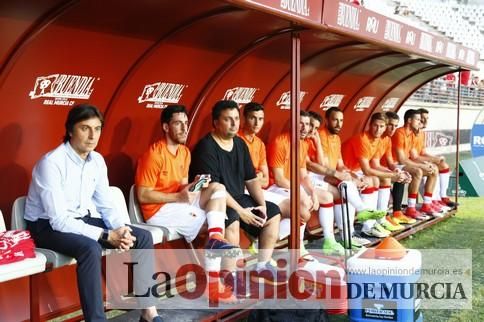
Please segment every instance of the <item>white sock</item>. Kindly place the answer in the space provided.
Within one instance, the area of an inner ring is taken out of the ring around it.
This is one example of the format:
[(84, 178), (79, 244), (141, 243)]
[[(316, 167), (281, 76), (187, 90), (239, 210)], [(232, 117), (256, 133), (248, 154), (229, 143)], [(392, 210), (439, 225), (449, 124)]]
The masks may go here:
[(303, 240), (305, 232), (306, 224), (307, 223), (301, 223), (300, 228), (300, 239)]
[(420, 184), (419, 191), (421, 196), (423, 196), (425, 192), (425, 187), (427, 179), (427, 176), (423, 176)]
[(447, 172), (441, 173), (439, 174), (440, 184), (440, 197), (443, 198), (447, 198), (447, 192), (449, 184), (451, 172), (450, 173), (450, 169), (447, 169)]
[(223, 237), (224, 237), (225, 217), (225, 213), (219, 211), (215, 211), (213, 210), (206, 213), (207, 220), (209, 237), (210, 238), (215, 234), (219, 234)]
[(435, 186), (433, 191), (433, 195), (432, 200), (436, 200), (439, 201), (440, 199), (440, 181), (439, 176), (437, 176)]
[(373, 187), (373, 193), (371, 195), (371, 209), (377, 209), (378, 205), (378, 196), (379, 192), (378, 191), (379, 189), (375, 187)]
[[(364, 209), (372, 209), (371, 205), (372, 203), (372, 188), (365, 188), (361, 193), (361, 198), (363, 202), (364, 206)], [(356, 207), (355, 207), (357, 211), (361, 211)]]
[(306, 225), (306, 223), (302, 223), (300, 227), (300, 245), (301, 243), (300, 249), (303, 249), (304, 247), (304, 236)]
[(388, 210), (388, 206), (390, 197), (390, 186), (381, 186), (378, 191), (378, 195), (377, 210)]
[(334, 234), (333, 228), (334, 222), (334, 218), (333, 203), (329, 203), (327, 204), (321, 204), (319, 210), (319, 219), (321, 226), (322, 224), (324, 237), (326, 239), (335, 239)]
[(334, 200), (334, 216), (336, 224), (336, 225), (340, 231), (343, 229), (342, 212), (342, 208), (340, 207), (344, 206), (341, 199), (338, 199)]
[(354, 232), (354, 226), (355, 212), (355, 208), (350, 204), (348, 205), (349, 211), (349, 216), (350, 226), (349, 224), (350, 231), (350, 235), (353, 236)]
[(413, 194), (408, 194), (408, 207), (413, 208), (415, 208), (416, 204), (417, 193)]
[(430, 193), (425, 193), (423, 199), (423, 203), (426, 204), (431, 204), (432, 200), (432, 194)]
[(354, 183), (350, 181), (344, 181), (347, 185), (347, 192), (348, 196), (347, 197), (349, 204), (351, 204), (358, 212), (364, 210), (366, 207)]

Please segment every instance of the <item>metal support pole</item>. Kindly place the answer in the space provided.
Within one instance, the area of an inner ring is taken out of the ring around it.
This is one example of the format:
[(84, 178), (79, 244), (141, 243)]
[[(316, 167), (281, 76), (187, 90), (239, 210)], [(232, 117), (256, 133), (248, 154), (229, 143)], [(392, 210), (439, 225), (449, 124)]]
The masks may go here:
[[(290, 186), (291, 190), (290, 197), (290, 207), (291, 211), (290, 215), (291, 219), (291, 232), (289, 240), (289, 249), (299, 249), (299, 242), (301, 237), (299, 233), (300, 222), (299, 213), (300, 200), (299, 153), (299, 145), (300, 135), (299, 131), (300, 113), (300, 105), (299, 101), (300, 91), (300, 36), (298, 32), (293, 32), (291, 36), (292, 49), (291, 60), (291, 127), (290, 140), (291, 144), (290, 163)], [(292, 265), (297, 265), (297, 261), (292, 261)], [(300, 256), (298, 253), (296, 259)]]
[(457, 93), (457, 118), (456, 122), (457, 122), (456, 145), (456, 160), (455, 169), (456, 167), (455, 173), (456, 177), (455, 184), (455, 197), (454, 195), (456, 206), (458, 202), (459, 184), (459, 164), (460, 142), (460, 114), (461, 92), (461, 75), (462, 71), (460, 68), (458, 76)]

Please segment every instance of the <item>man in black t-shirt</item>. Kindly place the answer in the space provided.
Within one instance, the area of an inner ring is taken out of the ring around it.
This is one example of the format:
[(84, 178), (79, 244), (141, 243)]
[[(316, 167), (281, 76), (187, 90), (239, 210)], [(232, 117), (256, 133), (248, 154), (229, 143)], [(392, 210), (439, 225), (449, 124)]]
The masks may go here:
[[(259, 250), (257, 271), (268, 270), (274, 272), (275, 277), (275, 269), (269, 262), (278, 237), (280, 217), (280, 211), (277, 205), (265, 201), (261, 187), (252, 163), (248, 149), (243, 140), (237, 136), (240, 124), (239, 108), (235, 101), (222, 100), (216, 103), (212, 110), (212, 123), (214, 130), (199, 141), (192, 153), (192, 159), (189, 175), (191, 181), (198, 174), (210, 174), (212, 182), (218, 182), (224, 185), (228, 193), (227, 200), (226, 239), (234, 245), (239, 245), (239, 226), (252, 236), (259, 237)], [(274, 280), (275, 284), (285, 282)], [(245, 187), (250, 194), (245, 194)]]

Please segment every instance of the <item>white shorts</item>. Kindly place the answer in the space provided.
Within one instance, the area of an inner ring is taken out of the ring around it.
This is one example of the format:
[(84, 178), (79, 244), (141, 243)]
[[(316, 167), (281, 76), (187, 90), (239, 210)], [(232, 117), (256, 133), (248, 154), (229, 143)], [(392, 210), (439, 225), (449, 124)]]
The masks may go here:
[[(265, 202), (266, 201), (268, 201), (273, 203), (277, 205), (280, 205), (281, 202), (289, 198), (289, 195), (287, 195), (287, 197), (283, 194), (276, 193), (272, 191), (269, 191), (265, 189), (262, 189)], [(245, 194), (250, 195), (250, 194), (246, 188), (245, 190)], [(270, 188), (269, 186), (268, 190)]]
[[(277, 193), (273, 191), (265, 190), (263, 190), (264, 198), (265, 200), (273, 203), (277, 205), (280, 205), (284, 200), (289, 199), (290, 195), (288, 190), (287, 193), (284, 191), (280, 192), (282, 193)], [(277, 187), (280, 189), (283, 189), (281, 188)]]
[(161, 226), (174, 230), (185, 238), (189, 242), (193, 241), (197, 236), (206, 219), (206, 214), (204, 210), (199, 207), (199, 199), (197, 199), (193, 205), (186, 203), (168, 203), (162, 206), (151, 218), (147, 220), (147, 224)]
[(282, 197), (286, 198), (290, 198), (290, 189), (283, 188), (278, 186), (275, 183), (267, 188), (267, 191)]
[[(278, 186), (274, 184), (274, 185), (268, 187), (267, 192), (271, 192), (270, 196), (274, 196), (274, 198), (278, 198), (280, 199), (279, 203), (284, 200), (290, 198), (290, 189), (283, 188)], [(305, 195), (307, 196), (306, 192), (302, 186), (300, 186), (300, 193)], [(277, 204), (279, 204), (271, 200), (268, 201), (270, 201)]]
[(329, 184), (325, 181), (324, 180), (325, 176), (323, 175), (317, 174), (312, 172), (308, 172), (309, 177), (312, 184), (315, 188), (319, 188), (319, 189), (327, 191), (329, 187)]

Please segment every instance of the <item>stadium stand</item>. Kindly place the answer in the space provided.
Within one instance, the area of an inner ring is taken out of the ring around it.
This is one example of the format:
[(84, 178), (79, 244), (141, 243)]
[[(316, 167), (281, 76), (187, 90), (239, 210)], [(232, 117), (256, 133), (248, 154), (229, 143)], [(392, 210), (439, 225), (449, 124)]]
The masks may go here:
[(393, 1), (395, 4), (395, 13), (406, 16), (410, 22), (412, 16), (417, 18), (427, 24), (428, 29), (440, 34), (444, 35), (464, 45), (478, 50), (481, 54), (481, 58), (483, 58), (484, 46), (484, 5), (465, 1), (433, 0), (422, 1), (416, 0), (402, 0), (398, 1)]
[(429, 0), (425, 1), (415, 0), (398, 0), (394, 1), (390, 0), (385, 1), (377, 0), (365, 0), (363, 6), (371, 10), (425, 30), (431, 33), (443, 35), (457, 42), (474, 49), (478, 50), (481, 54), (481, 59), (483, 59), (484, 45), (484, 6), (482, 2), (476, 1), (444, 0)]

